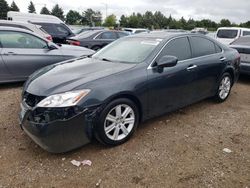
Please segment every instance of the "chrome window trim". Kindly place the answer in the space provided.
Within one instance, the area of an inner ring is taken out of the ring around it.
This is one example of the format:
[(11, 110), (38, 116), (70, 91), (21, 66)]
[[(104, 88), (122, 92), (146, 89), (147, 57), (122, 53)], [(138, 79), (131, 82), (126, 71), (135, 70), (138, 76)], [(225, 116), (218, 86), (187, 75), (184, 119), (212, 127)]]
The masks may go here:
[[(214, 43), (219, 46), (222, 50), (221, 52), (216, 53), (202, 56), (191, 58), (185, 60), (179, 61), (177, 62), (179, 63), (191, 60), (194, 60), (202, 58), (207, 57), (218, 54), (222, 54), (224, 53), (224, 49), (219, 45), (215, 43), (215, 42), (204, 37), (192, 35), (184, 35), (186, 36), (181, 36), (175, 37), (167, 41), (161, 49), (156, 55), (151, 62), (147, 69), (148, 70), (153, 69), (153, 66), (152, 66), (157, 58), (166, 46), (168, 44), (172, 41), (179, 38), (190, 37), (199, 37), (204, 38)], [(191, 49), (191, 45), (190, 43), (190, 47)], [(191, 51), (192, 53), (192, 48)]]

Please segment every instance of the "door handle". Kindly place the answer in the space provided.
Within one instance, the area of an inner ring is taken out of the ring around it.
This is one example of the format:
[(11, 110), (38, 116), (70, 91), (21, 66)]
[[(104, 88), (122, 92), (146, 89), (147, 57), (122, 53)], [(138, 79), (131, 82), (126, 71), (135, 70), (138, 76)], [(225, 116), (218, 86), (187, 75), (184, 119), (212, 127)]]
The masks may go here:
[(3, 53), (3, 55), (18, 55), (14, 52), (5, 52), (7, 53)]
[(222, 60), (222, 62), (226, 60), (226, 58), (225, 57), (221, 57), (220, 60), (221, 62)]
[(186, 69), (189, 71), (193, 70), (193, 69), (197, 68), (197, 65), (191, 65)]

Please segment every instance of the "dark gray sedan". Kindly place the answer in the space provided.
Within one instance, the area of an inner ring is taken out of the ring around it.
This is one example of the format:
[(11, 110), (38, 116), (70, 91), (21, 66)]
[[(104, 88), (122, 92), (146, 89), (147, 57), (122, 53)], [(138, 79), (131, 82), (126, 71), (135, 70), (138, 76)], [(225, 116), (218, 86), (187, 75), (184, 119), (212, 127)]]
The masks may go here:
[(108, 30), (96, 30), (92, 31), (86, 31), (76, 36), (72, 37), (71, 38), (67, 40), (69, 44), (79, 46), (81, 46), (95, 50), (98, 50), (102, 48), (108, 44), (122, 37), (130, 35), (128, 32), (118, 31), (112, 30), (114, 31)]
[(65, 62), (44, 68), (32, 75), (25, 85), (22, 98), (20, 118), (21, 126), (30, 137), (45, 150), (58, 153), (68, 151), (79, 147), (87, 143), (94, 138), (107, 145), (118, 145), (123, 143), (131, 137), (140, 122), (186, 106), (209, 97), (214, 97), (217, 101), (222, 102), (228, 98), (231, 88), (238, 77), (240, 59), (237, 51), (222, 45), (216, 41), (203, 35), (189, 34), (185, 33), (179, 34), (159, 32), (153, 33), (139, 34), (117, 40), (99, 51), (92, 56), (69, 63)]
[(73, 58), (89, 55), (94, 53), (94, 51), (86, 48), (67, 45), (63, 45), (59, 46), (51, 42), (44, 39), (32, 32), (27, 31), (27, 30), (9, 27), (0, 27), (0, 42), (1, 46), (0, 51), (0, 83), (22, 81), (26, 80), (28, 76), (38, 69), (48, 65), (56, 63)]

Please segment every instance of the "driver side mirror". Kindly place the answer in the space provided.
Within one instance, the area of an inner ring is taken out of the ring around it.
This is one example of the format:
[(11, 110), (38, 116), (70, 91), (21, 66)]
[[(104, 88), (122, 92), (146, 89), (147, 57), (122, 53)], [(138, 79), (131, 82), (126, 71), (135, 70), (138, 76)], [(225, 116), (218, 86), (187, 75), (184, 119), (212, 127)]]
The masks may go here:
[(178, 62), (178, 58), (174, 56), (171, 56), (167, 55), (162, 57), (157, 61), (157, 68), (159, 72), (162, 72), (165, 67), (172, 67), (176, 66), (177, 62)]
[(50, 43), (48, 43), (48, 48), (49, 50), (53, 50), (58, 49), (54, 44)]

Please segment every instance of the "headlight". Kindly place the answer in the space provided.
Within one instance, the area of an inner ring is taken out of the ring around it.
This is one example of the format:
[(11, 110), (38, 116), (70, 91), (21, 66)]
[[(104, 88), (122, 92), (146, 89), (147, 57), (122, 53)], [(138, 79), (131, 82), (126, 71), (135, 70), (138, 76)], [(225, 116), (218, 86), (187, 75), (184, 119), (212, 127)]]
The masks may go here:
[(52, 95), (44, 99), (37, 104), (37, 107), (68, 107), (76, 105), (81, 99), (87, 95), (90, 91), (89, 89), (83, 89), (85, 90), (72, 91), (59, 94)]

